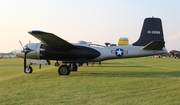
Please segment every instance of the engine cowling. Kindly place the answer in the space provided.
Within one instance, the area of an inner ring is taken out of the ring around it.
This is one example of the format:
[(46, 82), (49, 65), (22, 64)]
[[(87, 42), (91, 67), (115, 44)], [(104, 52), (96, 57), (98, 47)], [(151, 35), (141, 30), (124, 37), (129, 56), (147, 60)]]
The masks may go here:
[(41, 50), (42, 43), (30, 43), (26, 45), (25, 44), (25, 49), (31, 50), (30, 51), (27, 55), (27, 58), (34, 59), (40, 59), (40, 52), (42, 49)]

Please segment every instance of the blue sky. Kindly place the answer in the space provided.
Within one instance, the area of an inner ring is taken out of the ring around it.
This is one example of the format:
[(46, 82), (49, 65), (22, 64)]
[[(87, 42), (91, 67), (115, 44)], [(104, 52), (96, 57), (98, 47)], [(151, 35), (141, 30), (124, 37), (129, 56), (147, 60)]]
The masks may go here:
[(179, 43), (180, 45), (180, 10), (179, 6), (180, 2), (179, 0), (0, 0), (0, 37), (0, 52), (10, 52), (14, 48), (21, 48), (19, 41), (20, 39), (24, 45), (31, 40), (32, 43), (39, 42), (38, 40), (26, 32), (33, 30), (40, 30), (53, 33), (62, 38), (70, 42), (76, 43), (80, 40), (84, 40), (86, 41), (104, 45), (105, 42), (108, 42), (117, 44), (118, 39), (121, 37), (127, 37), (130, 43), (135, 42), (139, 37), (141, 30), (143, 22), (145, 18), (154, 16), (162, 19), (165, 40), (166, 42), (166, 48), (169, 50), (174, 50), (172, 49), (180, 50)]

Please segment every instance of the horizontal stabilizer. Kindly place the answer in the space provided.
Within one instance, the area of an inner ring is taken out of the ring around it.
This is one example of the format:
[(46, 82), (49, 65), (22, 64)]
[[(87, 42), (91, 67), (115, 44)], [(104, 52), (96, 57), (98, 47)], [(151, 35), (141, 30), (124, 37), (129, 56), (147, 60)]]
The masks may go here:
[(165, 45), (164, 46), (165, 42), (163, 41), (151, 41), (151, 42), (144, 46), (143, 49), (148, 50), (162, 50)]

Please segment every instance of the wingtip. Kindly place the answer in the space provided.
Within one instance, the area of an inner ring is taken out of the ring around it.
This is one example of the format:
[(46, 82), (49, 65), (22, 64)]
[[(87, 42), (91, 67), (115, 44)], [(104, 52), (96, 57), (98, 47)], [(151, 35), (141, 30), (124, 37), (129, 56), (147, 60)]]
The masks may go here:
[(33, 31), (28, 31), (29, 34), (33, 33), (31, 32)]

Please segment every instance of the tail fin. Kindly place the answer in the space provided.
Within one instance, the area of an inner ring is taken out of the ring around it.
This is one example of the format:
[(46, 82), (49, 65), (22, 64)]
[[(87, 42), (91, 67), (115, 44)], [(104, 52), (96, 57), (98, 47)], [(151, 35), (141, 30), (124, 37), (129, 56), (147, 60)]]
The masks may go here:
[(144, 46), (150, 43), (154, 42), (158, 43), (156, 42), (160, 42), (160, 46), (159, 44), (158, 47), (164, 47), (164, 39), (162, 25), (161, 20), (160, 18), (156, 18), (152, 17), (153, 18), (146, 18), (144, 21), (144, 23), (142, 29), (141, 34), (138, 40), (134, 43), (133, 42), (133, 46)]

